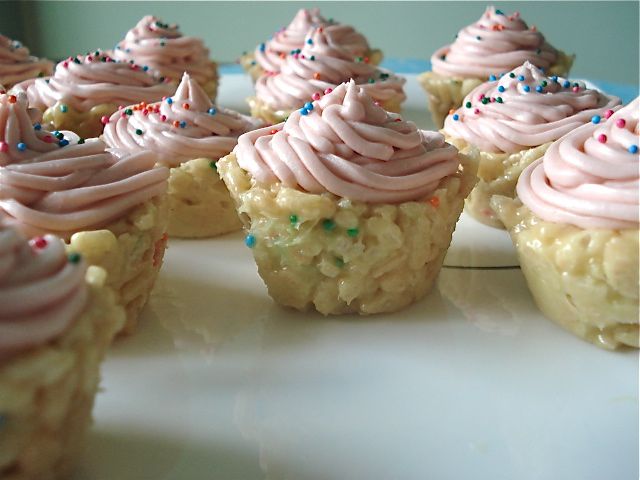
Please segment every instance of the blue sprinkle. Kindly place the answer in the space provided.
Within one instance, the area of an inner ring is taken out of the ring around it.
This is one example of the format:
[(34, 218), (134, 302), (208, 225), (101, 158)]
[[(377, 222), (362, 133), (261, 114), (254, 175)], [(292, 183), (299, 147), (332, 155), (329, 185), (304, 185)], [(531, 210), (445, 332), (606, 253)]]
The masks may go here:
[(43, 128), (42, 127), (40, 123), (35, 123), (34, 126), (34, 130), (39, 131)]
[(256, 239), (254, 235), (250, 234), (248, 234), (245, 238), (245, 244), (248, 248), (252, 248), (254, 247), (256, 243)]
[(171, 105), (173, 103), (173, 99), (170, 97), (166, 99), (167, 103)]
[(265, 43), (261, 43), (259, 49), (262, 52), (264, 52), (266, 48), (266, 47)]
[(556, 76), (552, 76), (551, 79), (554, 83), (558, 83), (558, 77)]
[(66, 139), (63, 139), (58, 142), (58, 145), (61, 147), (67, 146), (69, 143), (70, 142)]
[(493, 82), (496, 81), (496, 76), (494, 75), (490, 75), (489, 77), (489, 81)]
[(143, 65), (142, 70), (146, 72), (147, 70), (148, 72), (149, 68), (148, 66), (144, 66)]
[(304, 108), (309, 111), (312, 111), (314, 108), (313, 104), (311, 102), (307, 102), (304, 104)]
[(524, 87), (523, 85), (523, 89), (525, 92), (529, 92), (530, 91), (530, 87), (529, 85), (525, 85)]
[(67, 105), (63, 105), (65, 104), (61, 105), (60, 106), (60, 110), (62, 113), (66, 113), (68, 110), (68, 109)]
[(570, 82), (567, 80), (564, 81), (562, 86), (565, 88), (568, 88), (570, 86)]
[(186, 126), (186, 121), (181, 121), (179, 125), (180, 125), (180, 128), (185, 128)]
[(452, 117), (454, 121), (458, 121), (460, 117), (459, 116), (458, 114), (454, 114)]
[(309, 110), (306, 109), (306, 108), (302, 108), (298, 111), (300, 111), (301, 115), (305, 116), (309, 114)]
[(301, 49), (296, 49), (296, 52), (294, 52), (300, 54), (301, 53)]
[(482, 40), (481, 36), (476, 36), (476, 40), (481, 41)]
[(591, 120), (593, 124), (599, 124), (601, 120), (601, 117), (598, 115), (594, 115)]
[(503, 11), (498, 9), (494, 12), (498, 15), (504, 15)]
[(536, 87), (536, 92), (541, 93), (544, 91), (543, 87), (539, 85), (539, 86)]
[(17, 144), (17, 149), (20, 151), (25, 151), (26, 149), (26, 144), (22, 142), (21, 142)]
[(629, 152), (633, 154), (637, 153), (638, 151), (638, 145), (632, 144), (628, 149)]
[(306, 42), (308, 45), (312, 45), (313, 44), (313, 40), (310, 38), (309, 39), (308, 38)]
[(517, 77), (518, 81), (524, 81), (525, 79), (526, 78), (522, 75), (520, 75)]
[(498, 91), (502, 93), (503, 92), (505, 91), (505, 87), (501, 85), (499, 86), (498, 87)]
[(213, 115), (215, 115), (217, 113), (217, 109), (213, 107), (208, 110), (208, 114)]

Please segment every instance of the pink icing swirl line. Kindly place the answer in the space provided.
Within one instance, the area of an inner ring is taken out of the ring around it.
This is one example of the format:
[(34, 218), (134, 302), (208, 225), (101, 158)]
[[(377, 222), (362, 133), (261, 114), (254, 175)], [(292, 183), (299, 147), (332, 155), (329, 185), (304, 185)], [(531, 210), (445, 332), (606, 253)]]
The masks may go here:
[(157, 158), (154, 153), (146, 151), (130, 155), (118, 150), (106, 151), (106, 145), (98, 139), (89, 140), (84, 143), (76, 143), (80, 140), (68, 131), (64, 140), (75, 143), (65, 146), (58, 142), (54, 134), (32, 126), (24, 93), (0, 96), (0, 213), (6, 223), (14, 224), (27, 235), (39, 235), (52, 232), (65, 238), (78, 231), (103, 227), (116, 218), (125, 214), (132, 208), (166, 191), (169, 172), (166, 167), (154, 168)]
[(637, 97), (633, 102), (619, 110), (604, 122), (587, 124), (571, 132), (550, 146), (543, 159), (535, 162), (522, 173), (517, 186), (517, 192), (520, 199), (538, 217), (551, 222), (571, 224), (586, 229), (619, 229), (638, 228), (639, 218), (639, 177), (640, 155), (637, 148), (640, 143), (639, 115), (640, 111), (640, 101)]
[(0, 35), (0, 84), (10, 87), (19, 82), (42, 75), (50, 75), (53, 70), (53, 64), (51, 61), (31, 56), (29, 50), (19, 42), (11, 39), (3, 35)]
[(100, 51), (94, 53), (67, 59), (58, 64), (52, 77), (26, 82), (23, 88), (27, 93), (30, 105), (41, 110), (62, 102), (71, 106), (80, 111), (87, 111), (96, 105), (105, 104), (125, 105), (141, 101), (152, 102), (172, 93), (173, 86), (161, 82), (138, 65), (114, 61), (111, 57)]
[(233, 111), (214, 106), (202, 88), (186, 72), (175, 94), (164, 101), (138, 107), (132, 106), (133, 115), (122, 115), (116, 112), (105, 127), (103, 139), (111, 147), (122, 148), (130, 152), (149, 150), (157, 154), (160, 162), (170, 167), (177, 167), (183, 162), (191, 159), (204, 157), (216, 160), (232, 151), (236, 144), (239, 135), (263, 125), (262, 123)]
[(88, 296), (88, 290), (84, 278), (87, 267), (84, 262), (74, 263), (67, 260), (64, 245), (60, 239), (51, 235), (32, 241), (30, 245), (26, 239), (14, 229), (0, 227), (0, 319), (0, 360), (21, 350), (41, 345), (58, 337), (74, 322), (85, 307)]
[(460, 30), (453, 44), (438, 49), (431, 57), (432, 70), (440, 75), (450, 76), (484, 78), (492, 74), (498, 74), (516, 68), (527, 60), (537, 66), (547, 69), (555, 63), (558, 57), (558, 51), (546, 42), (544, 36), (533, 28), (529, 28), (516, 12), (509, 17), (491, 5), (477, 22)]
[(316, 92), (322, 92), (328, 88), (333, 88), (342, 83), (352, 79), (377, 101), (383, 102), (393, 98), (403, 101), (406, 97), (403, 90), (405, 80), (367, 63), (355, 61), (351, 53), (338, 45), (330, 42), (324, 29), (318, 28), (311, 32), (299, 54), (289, 54), (280, 72), (267, 72), (258, 79), (255, 86), (257, 97), (276, 110), (289, 110), (300, 107)]
[(204, 45), (201, 39), (190, 36), (183, 36), (176, 24), (170, 25), (161, 22), (157, 17), (148, 15), (142, 18), (135, 27), (126, 34), (125, 39), (118, 43), (113, 53), (114, 58), (121, 61), (128, 62), (132, 60), (141, 65), (147, 66), (158, 74), (176, 81), (180, 79), (185, 70), (191, 74), (194, 79), (203, 85), (207, 82), (217, 78), (216, 66), (209, 58), (209, 51)]
[(255, 59), (264, 70), (274, 72), (279, 71), (286, 61), (286, 57), (292, 50), (301, 49), (304, 45), (307, 37), (312, 29), (319, 27), (323, 27), (330, 44), (338, 45), (350, 52), (352, 57), (365, 55), (370, 49), (369, 45), (365, 37), (350, 26), (328, 21), (322, 16), (318, 8), (311, 9), (300, 9), (289, 25), (275, 33), (272, 39), (257, 46), (255, 50)]
[(395, 203), (420, 199), (434, 191), (441, 179), (457, 171), (459, 163), (456, 149), (444, 142), (444, 137), (438, 133), (418, 130), (415, 125), (385, 111), (374, 103), (366, 91), (352, 82), (338, 86), (333, 92), (313, 104), (311, 112), (304, 114), (300, 111), (294, 111), (285, 123), (247, 133), (241, 136), (235, 150), (240, 166), (252, 174), (257, 181), (265, 183), (280, 182), (290, 188), (300, 188), (311, 193), (329, 192), (349, 199), (374, 203)]
[[(609, 97), (596, 90), (585, 88), (583, 83), (572, 82), (560, 77), (547, 77), (537, 67), (526, 61), (522, 66), (503, 76), (498, 80), (486, 82), (472, 91), (464, 100), (461, 108), (445, 119), (444, 132), (451, 137), (460, 138), (486, 152), (498, 153), (502, 152), (513, 153), (554, 141), (576, 128), (591, 120), (594, 115), (601, 115), (620, 104), (620, 99), (616, 97)], [(537, 93), (536, 88), (542, 89)]]

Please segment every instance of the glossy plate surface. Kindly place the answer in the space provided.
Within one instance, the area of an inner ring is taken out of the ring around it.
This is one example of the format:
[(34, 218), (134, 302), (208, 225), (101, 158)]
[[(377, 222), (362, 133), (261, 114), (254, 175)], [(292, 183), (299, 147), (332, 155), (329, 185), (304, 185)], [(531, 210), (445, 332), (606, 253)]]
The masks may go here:
[[(254, 480), (523, 479), (638, 479), (638, 358), (635, 352), (610, 353), (583, 342), (546, 320), (535, 307), (517, 263), (515, 252), (506, 233), (480, 224), (463, 214), (435, 290), (426, 299), (395, 315), (329, 318), (284, 310), (271, 303), (240, 233), (206, 241), (170, 241), (163, 270), (136, 335), (115, 344), (104, 365), (104, 391), (97, 398), (94, 425), (75, 480)], [(241, 75), (224, 75), (218, 103), (245, 112), (244, 98), (252, 92), (249, 80)], [(408, 101), (403, 114), (425, 129), (432, 126), (425, 109), (426, 99), (413, 74), (408, 76)]]

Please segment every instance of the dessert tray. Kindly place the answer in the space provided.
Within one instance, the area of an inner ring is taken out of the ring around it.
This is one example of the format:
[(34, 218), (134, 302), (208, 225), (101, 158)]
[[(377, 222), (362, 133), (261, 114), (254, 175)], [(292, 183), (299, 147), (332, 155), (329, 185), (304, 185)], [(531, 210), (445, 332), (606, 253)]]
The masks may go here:
[[(463, 214), (435, 288), (427, 298), (394, 315), (327, 317), (283, 309), (271, 302), (240, 232), (209, 240), (171, 240), (158, 282), (134, 336), (116, 342), (103, 367), (103, 392), (97, 396), (95, 423), (89, 435), (87, 449), (74, 480), (116, 479), (123, 480), (381, 479), (638, 479), (638, 352), (607, 352), (580, 340), (544, 318), (532, 301), (507, 232), (484, 226)], [(249, 77), (236, 73), (223, 74), (218, 103), (243, 112), (248, 111), (244, 98), (252, 92)], [(409, 74), (403, 115), (424, 128), (432, 128), (425, 97), (413, 74)]]

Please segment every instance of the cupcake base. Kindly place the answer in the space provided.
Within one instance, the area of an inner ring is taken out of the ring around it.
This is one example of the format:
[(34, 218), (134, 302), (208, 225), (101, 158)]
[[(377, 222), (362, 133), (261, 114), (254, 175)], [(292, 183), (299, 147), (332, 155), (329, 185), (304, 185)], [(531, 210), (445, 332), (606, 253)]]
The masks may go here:
[(167, 199), (163, 196), (154, 198), (131, 211), (127, 216), (101, 230), (80, 232), (73, 235), (68, 248), (82, 254), (85, 258), (88, 264), (103, 267), (107, 273), (107, 283), (116, 293), (119, 303), (125, 307), (127, 320), (120, 334), (131, 334), (136, 326), (139, 313), (146, 303), (162, 263), (167, 240), (166, 230), (168, 219)]
[(73, 132), (82, 138), (93, 138), (101, 135), (104, 127), (101, 121), (103, 116), (109, 116), (117, 110), (118, 106), (114, 104), (102, 104), (94, 106), (88, 111), (81, 112), (59, 100), (56, 104), (46, 110), (43, 115), (43, 122), (50, 124), (56, 130), (68, 130)]
[(541, 220), (519, 201), (497, 196), (492, 199), (492, 206), (509, 230), (519, 256), (521, 266), (531, 292), (538, 307), (544, 315), (568, 331), (602, 348), (611, 350), (625, 346), (639, 348), (638, 271), (638, 230), (612, 230), (600, 229), (586, 230), (571, 225), (548, 222)]
[(194, 238), (211, 237), (239, 230), (241, 225), (232, 200), (226, 187), (218, 175), (215, 162), (204, 158), (200, 158), (185, 162), (181, 166), (171, 169), (168, 192), (169, 210), (168, 233), (170, 237)]
[[(529, 165), (538, 159), (543, 157), (551, 142), (541, 146), (514, 153), (501, 153), (479, 152), (478, 177), (478, 182), (465, 202), (465, 211), (480, 222), (493, 227), (505, 229), (504, 225), (490, 205), (492, 195), (500, 195), (514, 199), (516, 195), (516, 185), (522, 171)], [(468, 153), (473, 147), (460, 138), (446, 138), (447, 142), (455, 146), (463, 153)]]
[(279, 304), (301, 310), (315, 309), (324, 315), (349, 313), (370, 314), (396, 311), (423, 297), (431, 288), (440, 269), (466, 196), (475, 182), (475, 166), (464, 156), (464, 170), (443, 180), (433, 194), (421, 200), (393, 205), (374, 205), (342, 199), (330, 194), (311, 194), (277, 184), (263, 185), (252, 181), (248, 173), (238, 166), (236, 156), (232, 153), (218, 162), (221, 175), (237, 205), (249, 234), (248, 241), (253, 251), (260, 275), (267, 286), (270, 296)]
[(0, 364), (0, 477), (4, 480), (49, 480), (67, 478), (85, 442), (85, 434), (91, 423), (91, 413), (96, 392), (98, 388), (100, 363), (115, 333), (124, 324), (124, 313), (121, 307), (117, 306), (112, 292), (99, 283), (104, 274), (90, 278), (98, 270), (91, 266), (86, 275), (91, 287), (87, 307), (79, 319), (58, 339), (43, 347), (17, 354)]

